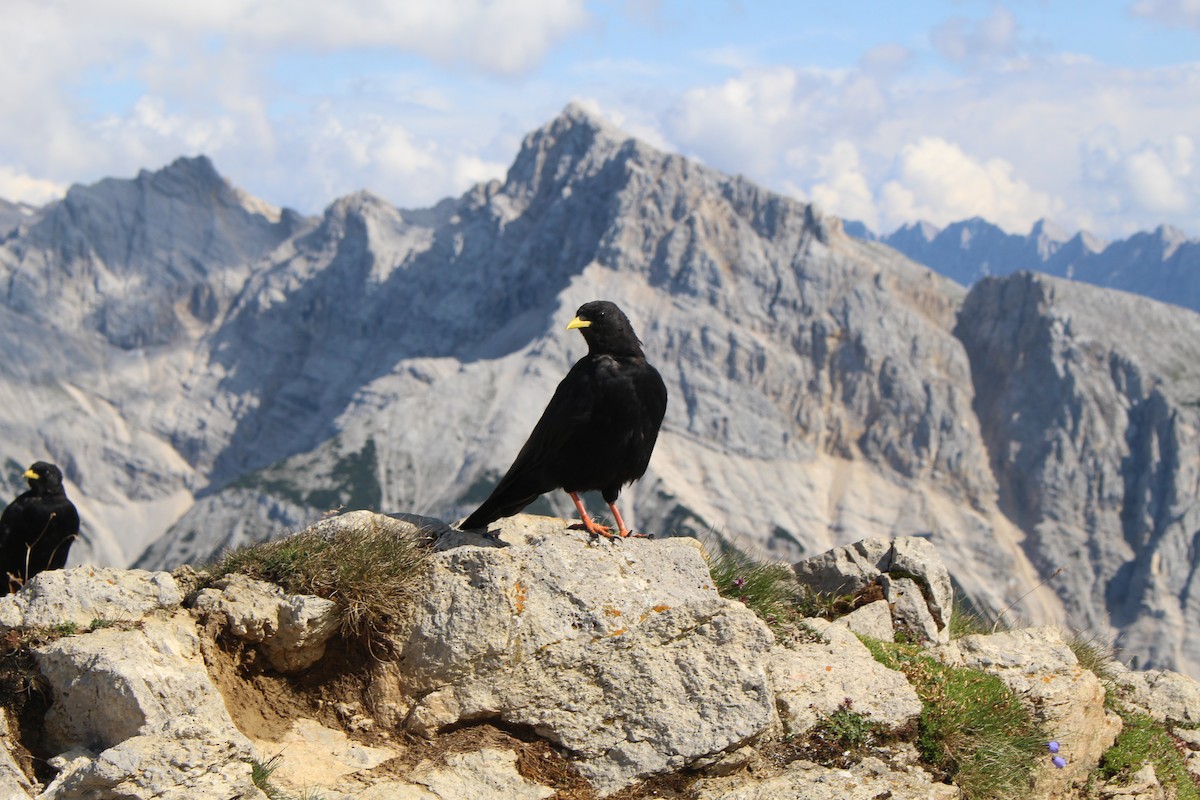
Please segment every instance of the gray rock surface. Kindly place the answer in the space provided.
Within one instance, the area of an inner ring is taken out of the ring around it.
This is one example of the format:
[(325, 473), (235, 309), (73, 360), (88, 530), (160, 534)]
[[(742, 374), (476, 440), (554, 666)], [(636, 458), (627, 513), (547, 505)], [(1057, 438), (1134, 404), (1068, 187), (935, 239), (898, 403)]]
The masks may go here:
[(921, 702), (903, 674), (887, 668), (875, 661), (869, 651), (845, 625), (818, 619), (805, 621), (826, 640), (822, 643), (813, 643), (774, 648), (767, 660), (767, 668), (779, 713), (787, 734), (801, 735), (817, 725), (840, 708), (847, 707), (893, 730), (916, 720), (922, 709)]
[[(432, 565), (386, 669), (369, 659), (345, 672), (285, 676), (248, 649), (283, 637), (282, 610), (329, 607), (240, 577), (196, 593), (194, 607), (127, 601), (163, 584), (153, 573), (75, 569), (55, 574), (62, 608), (93, 607), (99, 582), (114, 589), (103, 597), (130, 612), (127, 620), (56, 633), (43, 626), (11, 629), (6, 642), (29, 641), (35, 672), (13, 673), (6, 658), (4, 678), (43, 688), (50, 707), (19, 703), (22, 726), (8, 725), (7, 739), (55, 752), (46, 762), (57, 773), (40, 788), (0, 748), (0, 785), (18, 800), (261, 800), (269, 795), (418, 800), (507, 797), (534, 800), (561, 792), (569, 762), (605, 797), (648, 777), (679, 771), (700, 776), (693, 788), (698, 798), (957, 798), (958, 788), (936, 782), (922, 769), (913, 726), (923, 706), (902, 673), (882, 667), (844, 623), (808, 619), (810, 637), (775, 637), (743, 603), (722, 599), (715, 590), (698, 541), (687, 539), (609, 541), (567, 529), (567, 520), (522, 515), (500, 522), (498, 539), (454, 530), (433, 520), (355, 512), (323, 521), (314, 532), (374, 526), (405, 536), (434, 535)], [(1105, 689), (1095, 674), (1082, 668), (1057, 628), (1031, 628), (965, 637), (926, 651), (948, 662), (993, 673), (1009, 685), (1060, 745), (1066, 769), (1044, 764), (1034, 775), (1030, 800), (1076, 797), (1121, 726), (1105, 709)], [(1175, 727), (1189, 748), (1200, 744), (1189, 729), (1200, 703), (1195, 681), (1164, 671), (1138, 673), (1116, 668), (1121, 702)], [(901, 737), (835, 756), (842, 769), (798, 759), (809, 733), (825, 718), (847, 707)], [(1099, 797), (1153, 797), (1162, 784), (1142, 775), (1136, 789), (1095, 784)], [(274, 766), (269, 793), (253, 785), (254, 761)], [(305, 635), (295, 635), (289, 657), (304, 650)], [(339, 650), (334, 665), (342, 670), (352, 654)]]
[(82, 745), (99, 752), (137, 735), (153, 735), (172, 730), (184, 719), (189, 727), (205, 729), (225, 740), (241, 742), (249, 753), (249, 743), (237, 731), (221, 697), (209, 677), (200, 652), (199, 638), (189, 615), (183, 614), (167, 619), (146, 619), (132, 630), (102, 629), (85, 635), (67, 636), (36, 649), (37, 665), (53, 690), (55, 701), (46, 716), (46, 731), (51, 743), (61, 749)]
[(13, 755), (11, 747), (16, 740), (9, 721), (7, 712), (0, 709), (0, 797), (5, 797), (11, 800), (22, 800), (33, 795), (33, 784), (21, 769)]
[(402, 645), (401, 667), (407, 689), (420, 699), (409, 719), (409, 728), (427, 734), (464, 722), (489, 720), (527, 726), (571, 753), (585, 776), (602, 793), (610, 793), (641, 777), (669, 771), (737, 747), (765, 731), (774, 721), (774, 705), (764, 666), (772, 635), (747, 607), (718, 596), (697, 543), (686, 539), (606, 541), (567, 528), (568, 521), (519, 516), (499, 523), (499, 541), (470, 534), (455, 534), (457, 541), (442, 541), (428, 584)]
[(21, 627), (51, 627), (70, 624), (86, 628), (97, 622), (138, 621), (151, 611), (176, 609), (183, 600), (179, 585), (169, 573), (107, 568), (80, 567), (75, 569), (42, 572), (37, 575), (19, 592), (0, 597), (0, 631)]
[(812, 592), (837, 596), (856, 593), (872, 585), (878, 585), (888, 603), (894, 626), (922, 641), (949, 642), (949, 623), (953, 602), (953, 589), (948, 571), (940, 556), (928, 541), (915, 537), (899, 537), (893, 540), (871, 538), (833, 549), (796, 563), (794, 569), (800, 584)]
[(778, 774), (763, 778), (726, 778), (702, 780), (697, 785), (697, 800), (776, 800), (783, 797), (792, 800), (878, 800), (883, 797), (892, 800), (956, 800), (962, 796), (958, 788), (934, 782), (928, 774), (920, 770), (898, 771), (892, 769), (878, 759), (869, 757), (849, 769), (835, 769), (802, 762), (794, 763)]
[[(1200, 683), (1188, 676), (1165, 670), (1131, 671), (1119, 664), (1113, 664), (1114, 682), (1124, 690), (1129, 704), (1159, 721), (1167, 723), (1173, 727), (1192, 729), (1200, 727)], [(1195, 745), (1200, 749), (1200, 740)]]
[(339, 628), (341, 617), (338, 604), (325, 598), (288, 594), (278, 586), (237, 574), (232, 574), (215, 582), (213, 586), (198, 593), (193, 606), (197, 613), (223, 616), (225, 629), (238, 638), (259, 644), (274, 668), (285, 673), (301, 671), (315, 664), (324, 655), (326, 644)]
[(75, 751), (55, 780), (38, 796), (40, 800), (92, 800), (103, 797), (155, 800), (261, 800), (266, 796), (253, 784), (251, 762), (255, 754), (248, 740), (233, 725), (221, 697), (209, 679), (185, 624), (146, 621), (144, 631), (103, 631), (62, 640), (38, 650), (38, 664), (53, 689), (56, 701), (46, 718), (48, 740)]

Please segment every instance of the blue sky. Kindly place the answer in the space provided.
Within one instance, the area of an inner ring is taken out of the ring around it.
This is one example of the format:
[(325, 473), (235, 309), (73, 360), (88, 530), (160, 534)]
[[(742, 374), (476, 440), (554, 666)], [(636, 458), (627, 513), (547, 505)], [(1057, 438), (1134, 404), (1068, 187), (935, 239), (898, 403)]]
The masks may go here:
[(337, 197), (366, 188), (402, 207), (425, 206), (504, 173), (525, 136), (575, 101), (661, 149), (681, 153), (885, 232), (921, 219), (939, 225), (978, 215), (1022, 234), (1040, 217), (1111, 239), (1167, 223), (1200, 236), (1200, 0), (945, 2), (718, 2), (542, 0), (380, 0), (162, 3), (157, 0), (111, 0), (101, 3), (7, 0), (0, 26), (0, 197), (40, 204), (60, 196), (69, 185), (161, 167), (181, 155), (207, 154), (231, 182), (269, 203), (316, 214)]

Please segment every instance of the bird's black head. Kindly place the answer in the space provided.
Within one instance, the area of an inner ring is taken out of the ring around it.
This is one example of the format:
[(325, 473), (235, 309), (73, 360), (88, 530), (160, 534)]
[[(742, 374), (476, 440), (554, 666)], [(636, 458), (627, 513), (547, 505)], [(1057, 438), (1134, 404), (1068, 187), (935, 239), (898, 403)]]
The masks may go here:
[(61, 491), (63, 478), (61, 470), (56, 465), (40, 461), (34, 463), (22, 476), (27, 479), (31, 488), (36, 492), (44, 494), (56, 491)]
[(589, 352), (593, 354), (628, 355), (643, 355), (640, 341), (634, 332), (628, 319), (618, 306), (608, 301), (592, 301), (585, 304), (579, 308), (575, 317), (567, 326), (568, 330), (579, 329), (589, 346)]

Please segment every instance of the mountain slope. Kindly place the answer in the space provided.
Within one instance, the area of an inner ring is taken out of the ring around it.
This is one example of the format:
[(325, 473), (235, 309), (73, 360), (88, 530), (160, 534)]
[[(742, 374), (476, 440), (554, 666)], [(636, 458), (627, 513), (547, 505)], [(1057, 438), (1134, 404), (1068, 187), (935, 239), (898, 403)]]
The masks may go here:
[(173, 435), (175, 415), (191, 415), (215, 402), (207, 397), (187, 402), (188, 372), (195, 363), (197, 343), (211, 330), (253, 270), (255, 261), (299, 230), (305, 223), (293, 213), (276, 211), (231, 187), (203, 157), (179, 160), (157, 173), (144, 172), (131, 181), (109, 179), (92, 186), (74, 186), (63, 200), (36, 211), (0, 244), (0, 333), (7, 358), (0, 360), (0, 394), (6, 410), (0, 421), (7, 465), (26, 465), (37, 459), (55, 460), (66, 472), (68, 491), (82, 511), (86, 540), (72, 551), (73, 559), (126, 564), (190, 505), (192, 490), (207, 483), (186, 447), (178, 447)]

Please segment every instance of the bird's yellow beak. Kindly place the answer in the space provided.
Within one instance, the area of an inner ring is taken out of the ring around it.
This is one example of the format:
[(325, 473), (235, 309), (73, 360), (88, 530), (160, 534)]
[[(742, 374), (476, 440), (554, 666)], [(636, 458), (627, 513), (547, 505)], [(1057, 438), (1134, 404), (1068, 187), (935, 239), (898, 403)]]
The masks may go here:
[(29, 480), (35, 480), (39, 479), (39, 475), (31, 469), (27, 469), (25, 473), (23, 473), (22, 477)]
[(585, 328), (591, 326), (592, 322), (588, 320), (585, 320), (577, 316), (569, 322), (566, 329), (568, 330), (580, 328)]

